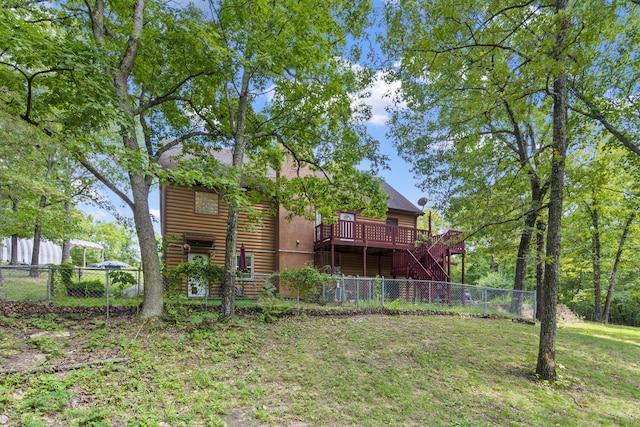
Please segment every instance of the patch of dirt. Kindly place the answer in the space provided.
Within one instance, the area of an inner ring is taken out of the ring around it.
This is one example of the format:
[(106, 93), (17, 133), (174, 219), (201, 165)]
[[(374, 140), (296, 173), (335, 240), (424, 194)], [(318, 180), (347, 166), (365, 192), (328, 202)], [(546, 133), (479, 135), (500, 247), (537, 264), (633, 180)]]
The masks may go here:
[[(52, 303), (41, 303), (0, 300), (0, 314), (4, 316), (40, 316), (51, 313), (63, 316), (106, 317), (106, 307), (61, 306), (57, 306)], [(109, 310), (110, 317), (131, 316), (137, 315), (139, 311), (139, 307), (133, 306), (111, 306)]]
[(27, 349), (21, 352), (2, 360), (2, 366), (4, 370), (13, 371), (26, 371), (35, 367), (35, 366), (39, 366), (46, 362), (47, 358), (46, 354), (32, 349)]
[(225, 421), (227, 427), (261, 427), (266, 425), (255, 418), (253, 408), (249, 407), (241, 407), (237, 408), (233, 408), (228, 411), (228, 415), (226, 416)]
[[(105, 345), (102, 341), (102, 330), (109, 329), (109, 321), (94, 317), (89, 317), (78, 319), (74, 316), (68, 317), (61, 315), (55, 322), (55, 330), (42, 329), (42, 324), (18, 319), (29, 319), (56, 311), (48, 309), (56, 306), (46, 304), (20, 303), (0, 301), (0, 313), (10, 319), (16, 317), (15, 323), (9, 320), (0, 325), (0, 334), (2, 341), (0, 356), (0, 373), (31, 372), (61, 372), (88, 366), (97, 366), (109, 363), (123, 363), (124, 359), (116, 346)], [(92, 331), (97, 331), (97, 335), (91, 338)], [(133, 322), (135, 318), (131, 317), (125, 321)], [(115, 319), (111, 322), (121, 322)]]

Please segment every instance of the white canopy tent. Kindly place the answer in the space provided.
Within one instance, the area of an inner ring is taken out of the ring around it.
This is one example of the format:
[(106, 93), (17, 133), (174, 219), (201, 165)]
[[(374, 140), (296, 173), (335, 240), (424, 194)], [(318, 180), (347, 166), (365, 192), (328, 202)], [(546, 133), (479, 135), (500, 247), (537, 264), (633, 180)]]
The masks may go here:
[(83, 249), (83, 267), (86, 267), (86, 250), (88, 249), (101, 250), (101, 260), (104, 261), (104, 247), (99, 244), (92, 242), (81, 240), (74, 240), (70, 240), (71, 248), (75, 247), (79, 247)]
[[(32, 256), (33, 246), (33, 238), (27, 239), (18, 239), (17, 248), (12, 248), (10, 237), (2, 238), (2, 247), (0, 247), (0, 261), (7, 262), (11, 260), (12, 251), (15, 250), (17, 254), (17, 263), (25, 265), (30, 265)], [(62, 259), (62, 247), (50, 241), (42, 240), (40, 244), (39, 259), (38, 265), (55, 264), (60, 264)]]
[[(31, 260), (33, 248), (33, 238), (27, 239), (18, 239), (18, 243), (16, 248), (12, 248), (10, 237), (0, 238), (0, 262), (9, 262), (11, 259), (12, 250), (15, 250), (17, 254), (17, 262), (23, 265), (27, 265), (31, 264)], [(60, 264), (62, 261), (62, 247), (50, 241), (42, 240), (40, 244), (39, 265), (54, 264)], [(101, 259), (104, 260), (104, 248), (99, 244), (91, 242), (79, 240), (70, 240), (71, 247), (79, 247), (83, 248), (83, 266), (86, 266), (86, 249), (101, 250)]]

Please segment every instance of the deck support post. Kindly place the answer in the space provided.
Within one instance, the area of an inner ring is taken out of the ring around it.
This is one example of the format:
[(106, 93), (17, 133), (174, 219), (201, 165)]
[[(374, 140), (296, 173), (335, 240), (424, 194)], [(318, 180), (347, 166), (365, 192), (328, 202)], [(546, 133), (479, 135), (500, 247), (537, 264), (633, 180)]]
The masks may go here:
[(366, 244), (363, 248), (363, 277), (367, 277), (367, 249)]
[(462, 266), (461, 281), (462, 284), (465, 284), (465, 257), (466, 253), (463, 252), (462, 255), (462, 259), (461, 264)]
[(331, 244), (331, 275), (334, 276), (335, 274), (335, 255), (334, 246), (335, 245)]

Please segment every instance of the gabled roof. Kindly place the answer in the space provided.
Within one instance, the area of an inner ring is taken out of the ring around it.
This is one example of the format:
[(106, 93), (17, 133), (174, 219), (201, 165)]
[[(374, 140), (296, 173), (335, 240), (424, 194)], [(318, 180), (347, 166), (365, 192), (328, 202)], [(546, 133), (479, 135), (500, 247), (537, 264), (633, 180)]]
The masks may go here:
[(423, 214), (423, 211), (417, 207), (400, 193), (385, 181), (382, 180), (381, 187), (389, 196), (388, 204), (388, 209), (408, 212), (414, 214), (418, 216)]

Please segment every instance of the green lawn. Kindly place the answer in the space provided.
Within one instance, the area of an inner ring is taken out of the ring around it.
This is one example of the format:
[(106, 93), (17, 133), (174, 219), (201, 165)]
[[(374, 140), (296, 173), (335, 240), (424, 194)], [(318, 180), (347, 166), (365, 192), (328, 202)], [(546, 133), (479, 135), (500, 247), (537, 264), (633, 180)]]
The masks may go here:
[[(201, 323), (140, 322), (130, 319), (89, 319), (73, 321), (50, 315), (40, 318), (0, 318), (0, 364), (5, 368), (24, 358), (42, 354), (35, 365), (68, 366), (79, 361), (127, 359), (116, 363), (67, 370), (57, 373), (22, 373), (0, 374), (0, 413), (9, 417), (9, 425), (165, 426), (226, 425), (323, 426), (359, 425), (500, 426), (639, 426), (640, 422), (640, 329), (606, 326), (584, 323), (559, 325), (557, 341), (557, 357), (561, 378), (555, 386), (534, 379), (539, 327), (502, 320), (449, 316), (416, 316), (292, 317), (268, 325), (249, 317), (222, 325), (206, 319)], [(58, 338), (30, 338), (35, 332), (50, 330), (70, 333)]]

